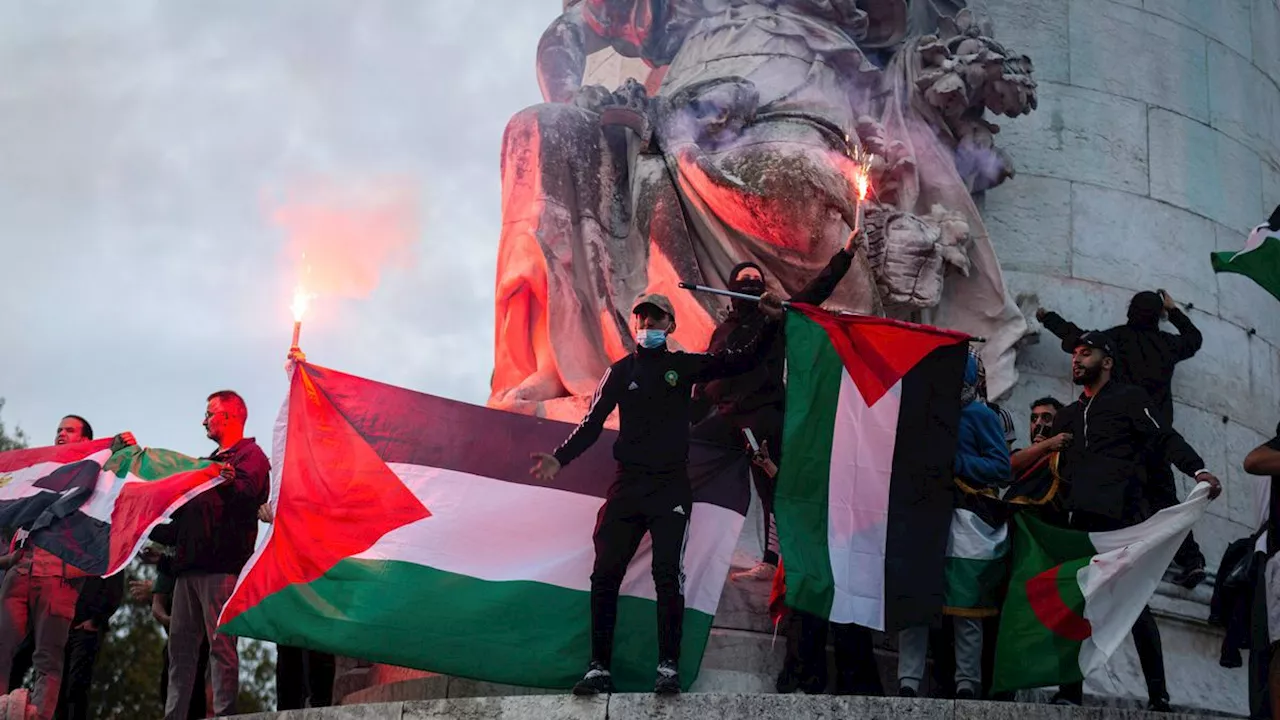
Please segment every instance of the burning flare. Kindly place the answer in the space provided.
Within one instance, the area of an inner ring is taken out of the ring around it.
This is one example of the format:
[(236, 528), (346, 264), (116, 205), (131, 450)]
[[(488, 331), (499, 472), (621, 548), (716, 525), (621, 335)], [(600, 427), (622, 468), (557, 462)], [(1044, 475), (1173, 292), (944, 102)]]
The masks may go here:
[(290, 306), (293, 316), (295, 322), (301, 322), (304, 316), (314, 295), (307, 292), (303, 285), (299, 284), (295, 290), (292, 302)]

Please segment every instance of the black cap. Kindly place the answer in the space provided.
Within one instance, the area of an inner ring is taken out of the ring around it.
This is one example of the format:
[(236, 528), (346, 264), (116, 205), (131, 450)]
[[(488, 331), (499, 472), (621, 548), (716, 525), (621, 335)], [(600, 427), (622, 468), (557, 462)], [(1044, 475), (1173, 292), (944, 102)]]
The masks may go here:
[(1110, 339), (1105, 333), (1098, 331), (1089, 331), (1082, 334), (1076, 343), (1076, 347), (1088, 347), (1100, 350), (1107, 355), (1114, 358), (1115, 354), (1114, 348)]

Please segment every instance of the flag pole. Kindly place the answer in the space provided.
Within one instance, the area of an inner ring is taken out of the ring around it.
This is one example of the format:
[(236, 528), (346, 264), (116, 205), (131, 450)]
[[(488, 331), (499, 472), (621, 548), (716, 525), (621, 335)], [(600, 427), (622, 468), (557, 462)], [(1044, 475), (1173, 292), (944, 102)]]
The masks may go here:
[[(754, 302), (759, 302), (761, 297), (753, 295), (696, 284), (681, 282), (677, 285), (683, 289), (695, 292), (699, 292), (738, 299)], [(879, 317), (871, 315), (846, 311), (839, 311), (835, 314), (858, 317)], [(986, 342), (986, 337), (970, 336), (969, 340), (973, 342)], [(791, 301), (781, 301), (782, 306), (786, 308), (791, 306)]]

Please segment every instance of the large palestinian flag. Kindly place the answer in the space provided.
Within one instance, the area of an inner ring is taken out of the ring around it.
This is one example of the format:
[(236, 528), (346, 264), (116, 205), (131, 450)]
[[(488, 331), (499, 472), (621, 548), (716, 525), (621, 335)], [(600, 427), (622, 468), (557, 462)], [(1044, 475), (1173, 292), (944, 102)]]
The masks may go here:
[(167, 450), (124, 447), (105, 462), (90, 495), (67, 512), (51, 513), (32, 527), (31, 541), (89, 574), (109, 576), (122, 570), (146, 542), (149, 532), (190, 499), (221, 482), (220, 465)]
[(31, 543), (44, 549), (90, 575), (111, 575), (124, 568), (145, 541), (147, 533), (192, 497), (220, 482), (219, 466), (166, 450), (127, 447), (112, 455), (112, 437), (88, 442), (0, 453), (0, 528), (28, 528)]
[[(289, 398), (276, 426), (273, 489), (276, 516), (267, 537), (244, 572), (219, 621), (224, 632), (485, 681), (550, 688), (567, 688), (585, 672), (590, 653), (589, 579), (594, 557), (592, 538), (596, 518), (616, 471), (610, 450), (614, 435), (607, 431), (590, 451), (546, 485), (529, 474), (531, 452), (553, 450), (571, 431), (573, 426), (441, 399), (301, 363), (294, 368)], [(693, 453), (694, 503), (684, 559), (686, 608), (682, 652), (682, 680), (694, 681), (749, 499), (746, 455), (695, 446)], [(657, 661), (656, 609), (647, 536), (624, 579), (612, 672), (620, 689), (651, 689)]]
[(1178, 548), (1209, 503), (1207, 485), (1198, 484), (1183, 504), (1164, 509), (1143, 523), (1116, 531), (1093, 533), (1052, 527), (1023, 512), (1015, 516), (1013, 572), (1000, 620), (994, 675), (996, 692), (1077, 682), (1106, 662), (1117, 649), (1152, 596)]
[(952, 475), (968, 336), (874, 317), (838, 315), (798, 304), (785, 320), (788, 382), (782, 459), (776, 498), (777, 529), (787, 572), (786, 605), (841, 623), (852, 623), (879, 630), (894, 629), (931, 621), (942, 608), (948, 535), (953, 506)]

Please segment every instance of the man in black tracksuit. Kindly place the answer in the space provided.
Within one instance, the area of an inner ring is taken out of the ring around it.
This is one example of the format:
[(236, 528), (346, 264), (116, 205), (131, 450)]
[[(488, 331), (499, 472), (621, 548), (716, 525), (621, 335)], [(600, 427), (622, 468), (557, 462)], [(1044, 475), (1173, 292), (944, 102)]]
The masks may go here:
[[(1201, 347), (1203, 340), (1201, 332), (1162, 289), (1159, 293), (1146, 291), (1135, 294), (1130, 303), (1127, 323), (1105, 331), (1116, 349), (1114, 379), (1143, 388), (1151, 400), (1154, 419), (1164, 427), (1173, 426), (1173, 403), (1171, 393), (1171, 382), (1176, 364), (1193, 356)], [(1162, 457), (1150, 457), (1148, 463), (1148, 482), (1145, 496), (1152, 512), (1178, 504), (1174, 474)], [(1174, 559), (1177, 572), (1174, 581), (1187, 588), (1193, 588), (1205, 579), (1205, 559), (1192, 533), (1188, 535)], [(1064, 352), (1072, 353), (1083, 331), (1057, 314), (1043, 309), (1036, 314), (1047, 329), (1062, 340)], [(1175, 334), (1159, 329), (1159, 321), (1165, 315), (1179, 332)]]
[[(785, 392), (784, 382), (785, 342), (780, 331), (766, 350), (765, 361), (739, 375), (711, 381), (695, 387), (693, 417), (697, 424), (692, 432), (695, 438), (732, 446), (742, 446), (744, 429), (750, 429), (755, 437), (766, 445), (768, 454), (775, 464), (780, 464)], [(714, 353), (742, 345), (754, 337), (760, 318), (759, 304), (753, 301), (734, 299), (731, 311), (713, 333), (707, 351)], [(837, 252), (818, 276), (791, 298), (791, 302), (817, 306), (826, 301), (849, 270), (860, 233), (850, 233), (846, 247)], [(777, 566), (778, 557), (773, 525), (773, 501), (776, 482), (764, 473), (753, 471), (752, 476), (764, 510), (766, 546), (761, 564), (740, 576), (753, 579), (769, 579)], [(730, 274), (729, 290), (755, 296), (761, 295), (767, 290), (761, 268), (754, 263), (744, 262), (734, 267)]]
[(586, 417), (554, 454), (536, 453), (533, 474), (546, 481), (593, 445), (614, 407), (619, 409), (619, 433), (612, 452), (618, 463), (617, 476), (600, 511), (594, 533), (595, 561), (591, 578), (592, 655), (588, 672), (574, 687), (575, 694), (586, 695), (612, 691), (610, 667), (619, 590), (628, 566), (647, 530), (651, 537), (658, 612), (659, 662), (655, 693), (679, 693), (678, 663), (684, 607), (682, 557), (693, 499), (687, 468), (689, 450), (691, 389), (697, 383), (742, 372), (758, 363), (776, 331), (782, 309), (778, 300), (768, 293), (761, 299), (763, 314), (755, 339), (738, 348), (717, 353), (698, 354), (668, 351), (666, 337), (676, 323), (670, 300), (660, 295), (642, 295), (634, 305), (637, 350), (612, 365), (603, 376)]
[[(1116, 350), (1108, 336), (1097, 331), (1081, 334), (1073, 354), (1072, 380), (1085, 389), (1077, 401), (1058, 411), (1050, 434), (1071, 433), (1072, 441), (1061, 453), (1060, 471), (1069, 491), (1066, 498), (1070, 527), (1087, 531), (1110, 531), (1138, 524), (1149, 515), (1144, 499), (1149, 457), (1159, 457), (1200, 482), (1210, 483), (1212, 498), (1220, 492), (1219, 480), (1206, 470), (1200, 457), (1175, 430), (1156, 419), (1152, 401), (1142, 388), (1111, 380)], [(1167, 711), (1169, 706), (1159, 631), (1149, 609), (1144, 609), (1131, 630), (1148, 687), (1150, 710)], [(1059, 702), (1081, 704), (1083, 683), (1074, 683), (1060, 687)]]

